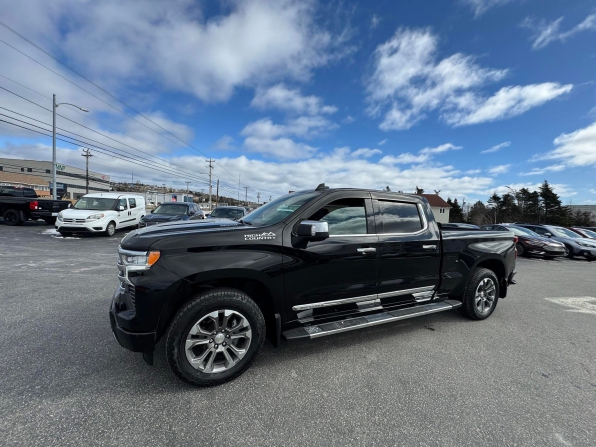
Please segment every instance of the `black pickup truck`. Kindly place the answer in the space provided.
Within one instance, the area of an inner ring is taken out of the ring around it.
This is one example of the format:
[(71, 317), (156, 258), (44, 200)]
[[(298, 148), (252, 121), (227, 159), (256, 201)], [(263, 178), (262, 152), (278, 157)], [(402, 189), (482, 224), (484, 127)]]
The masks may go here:
[(12, 226), (21, 225), (27, 220), (37, 220), (42, 219), (48, 224), (55, 224), (57, 214), (71, 205), (69, 201), (45, 199), (38, 198), (36, 192), (31, 188), (12, 186), (0, 186), (0, 214), (3, 218), (5, 223)]
[(275, 346), (285, 339), (316, 338), (375, 325), (458, 308), (463, 315), (475, 320), (485, 319), (493, 313), (499, 298), (504, 298), (513, 279), (516, 254), (513, 234), (507, 232), (441, 231), (426, 200), (420, 196), (358, 189), (331, 189), (320, 184), (315, 190), (295, 192), (268, 203), (237, 222), (229, 220), (174, 222), (132, 231), (122, 241), (119, 250), (119, 284), (114, 294), (109, 311), (112, 330), (120, 345), (132, 351), (141, 352), (146, 362), (152, 364), (155, 345), (164, 335), (167, 359), (171, 368), (179, 378), (194, 385), (205, 386), (219, 384), (238, 376), (247, 369), (263, 344), (266, 333)]

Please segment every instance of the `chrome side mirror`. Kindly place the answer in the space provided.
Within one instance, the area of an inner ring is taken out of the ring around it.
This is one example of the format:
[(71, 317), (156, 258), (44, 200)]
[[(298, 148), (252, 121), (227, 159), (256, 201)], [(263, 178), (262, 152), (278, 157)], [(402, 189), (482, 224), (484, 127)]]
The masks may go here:
[(325, 239), (329, 237), (329, 232), (328, 223), (319, 221), (308, 220), (304, 220), (299, 224), (296, 232), (297, 236), (316, 240)]
[(118, 209), (120, 211), (124, 211), (125, 210), (124, 206), (119, 206)]
[(547, 232), (548, 233), (544, 233), (544, 237), (545, 236), (549, 238), (553, 237), (552, 236), (552, 234)]

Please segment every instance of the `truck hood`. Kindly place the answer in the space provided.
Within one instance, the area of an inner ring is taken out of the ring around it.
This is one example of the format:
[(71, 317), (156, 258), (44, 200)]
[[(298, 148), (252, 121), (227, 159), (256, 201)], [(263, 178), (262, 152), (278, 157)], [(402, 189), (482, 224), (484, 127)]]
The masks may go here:
[(203, 220), (193, 220), (164, 222), (158, 225), (142, 228), (131, 232), (122, 240), (121, 245), (124, 249), (144, 251), (149, 249), (150, 246), (156, 242), (168, 239), (185, 238), (202, 235), (213, 235), (217, 233), (233, 231), (249, 231), (253, 232), (260, 230), (254, 227), (230, 220), (224, 219), (205, 219)]

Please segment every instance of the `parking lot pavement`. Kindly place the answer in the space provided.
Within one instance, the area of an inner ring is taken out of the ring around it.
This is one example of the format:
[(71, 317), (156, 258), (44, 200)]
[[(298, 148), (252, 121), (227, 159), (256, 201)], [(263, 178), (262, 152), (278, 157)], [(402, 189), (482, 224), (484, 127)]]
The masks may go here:
[(112, 337), (107, 313), (109, 301), (116, 284), (116, 251), (123, 232), (112, 238), (92, 236), (70, 239), (57, 238), (48, 226), (29, 223), (22, 227), (0, 226), (0, 444), (57, 446), (78, 445), (329, 445), (528, 446), (593, 446), (596, 434), (596, 264), (580, 260), (518, 260), (518, 282), (488, 320), (480, 322), (467, 321), (456, 312), (447, 312), (310, 341), (284, 343), (276, 350), (268, 343), (249, 371), (233, 382), (215, 388), (199, 389), (185, 385), (168, 372), (162, 344), (158, 348), (155, 367), (146, 366), (141, 357), (119, 347)]

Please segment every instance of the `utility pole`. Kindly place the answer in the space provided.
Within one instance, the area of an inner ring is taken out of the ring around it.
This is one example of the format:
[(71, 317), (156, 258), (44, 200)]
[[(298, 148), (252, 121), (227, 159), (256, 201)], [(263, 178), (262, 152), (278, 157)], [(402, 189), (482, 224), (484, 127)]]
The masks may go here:
[(240, 173), (239, 175), (238, 188), (238, 192), (237, 205), (240, 205), (240, 199), (239, 201), (240, 193)]
[(89, 194), (89, 158), (93, 156), (90, 152), (90, 149), (83, 149), (84, 153), (80, 155), (86, 158), (86, 194)]
[(247, 186), (243, 187), (245, 188), (245, 205), (248, 206), (247, 192), (249, 187)]
[(208, 165), (209, 171), (209, 209), (211, 212), (212, 208), (212, 171), (213, 167), (212, 163), (216, 162), (215, 161), (215, 160), (210, 159), (206, 161), (210, 164)]
[(217, 180), (216, 197), (216, 208), (219, 204), (219, 179)]
[(56, 166), (56, 109), (61, 105), (70, 105), (75, 107), (84, 112), (88, 112), (88, 110), (80, 107), (76, 105), (69, 103), (56, 103), (56, 94), (53, 94), (53, 114), (52, 137), (52, 163), (53, 199), (57, 201), (57, 194), (56, 171), (57, 167)]
[(189, 185), (191, 182), (189, 181), (184, 182), (187, 184), (187, 198), (189, 194)]
[(260, 192), (257, 192), (257, 203), (260, 204)]

